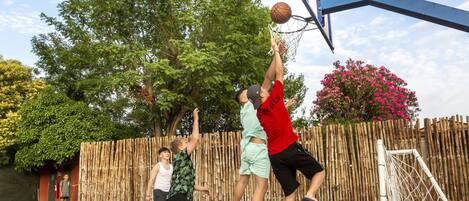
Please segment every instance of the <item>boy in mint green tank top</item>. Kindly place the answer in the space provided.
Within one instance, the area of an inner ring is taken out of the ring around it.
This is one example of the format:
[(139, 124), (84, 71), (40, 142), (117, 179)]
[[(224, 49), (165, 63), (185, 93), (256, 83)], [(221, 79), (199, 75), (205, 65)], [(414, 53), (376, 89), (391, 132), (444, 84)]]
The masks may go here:
[[(236, 95), (236, 101), (241, 105), (240, 112), (240, 116), (242, 127), (243, 127), (241, 143), (241, 149), (242, 153), (241, 155), (240, 178), (235, 187), (234, 198), (235, 201), (240, 201), (244, 193), (245, 188), (249, 181), (250, 175), (254, 175), (256, 182), (254, 193), (252, 200), (253, 201), (263, 200), (268, 187), (268, 180), (270, 172), (270, 160), (269, 158), (266, 144), (267, 140), (266, 134), (257, 118), (253, 104), (247, 99), (247, 89), (240, 89)], [(290, 99), (286, 106), (287, 108), (296, 103), (296, 99)]]
[(235, 201), (239, 201), (244, 193), (245, 188), (249, 181), (251, 174), (255, 179), (255, 187), (254, 194), (251, 201), (261, 201), (265, 196), (268, 186), (268, 180), (270, 172), (270, 162), (266, 144), (267, 140), (266, 135), (257, 118), (255, 110), (252, 103), (247, 98), (247, 89), (241, 89), (236, 96), (236, 101), (241, 105), (240, 112), (241, 123), (243, 128), (241, 143), (241, 163), (239, 172), (240, 174), (240, 178), (235, 187), (234, 198)]

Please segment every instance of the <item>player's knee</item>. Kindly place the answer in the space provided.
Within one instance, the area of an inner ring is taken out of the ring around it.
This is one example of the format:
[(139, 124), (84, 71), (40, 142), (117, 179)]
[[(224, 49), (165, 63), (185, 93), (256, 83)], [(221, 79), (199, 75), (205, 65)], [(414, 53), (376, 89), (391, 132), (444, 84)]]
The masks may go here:
[(263, 181), (258, 183), (260, 184), (258, 185), (261, 189), (263, 192), (267, 192), (268, 188), (268, 182), (267, 181)]
[(268, 187), (268, 180), (260, 177), (256, 176), (256, 186), (260, 188), (260, 190), (265, 191), (267, 191)]
[(248, 184), (250, 176), (248, 175), (240, 175), (240, 177), (237, 183), (239, 185), (240, 185), (244, 186)]
[(318, 172), (314, 174), (314, 175), (312, 179), (316, 179), (323, 180), (325, 179), (325, 170), (322, 170)]
[(318, 174), (324, 177), (325, 175), (325, 170), (320, 170), (322, 171), (318, 172)]

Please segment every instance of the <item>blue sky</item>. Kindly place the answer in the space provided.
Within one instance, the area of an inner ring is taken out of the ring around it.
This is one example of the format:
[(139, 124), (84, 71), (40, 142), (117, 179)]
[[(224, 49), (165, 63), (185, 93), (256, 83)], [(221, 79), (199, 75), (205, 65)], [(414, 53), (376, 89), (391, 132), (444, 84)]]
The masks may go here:
[[(303, 37), (297, 53), (296, 62), (288, 64), (289, 70), (294, 73), (303, 73), (305, 77), (305, 83), (308, 89), (304, 107), (311, 107), (317, 91), (321, 89), (320, 81), (324, 75), (332, 70), (332, 63), (337, 60), (344, 61), (349, 58), (360, 59), (377, 66), (385, 66), (393, 72), (408, 82), (408, 87), (416, 92), (422, 110), (419, 117), (439, 117), (457, 114), (469, 115), (469, 33), (463, 32), (398, 14), (372, 7), (364, 7), (332, 14), (332, 31), (334, 43), (336, 49), (333, 55), (319, 33), (315, 31), (306, 32)], [(43, 0), (39, 1), (25, 0), (0, 0), (0, 54), (7, 58), (17, 59), (29, 66), (34, 66), (37, 58), (31, 51), (31, 41), (32, 36), (53, 30), (40, 20), (38, 15), (42, 12), (52, 16), (57, 16), (57, 4), (60, 0)], [(469, 11), (469, 0), (432, 0), (435, 2)], [(287, 1), (291, 6), (294, 14), (306, 15), (306, 11), (300, 0)], [(266, 6), (272, 6), (278, 0), (262, 0)]]

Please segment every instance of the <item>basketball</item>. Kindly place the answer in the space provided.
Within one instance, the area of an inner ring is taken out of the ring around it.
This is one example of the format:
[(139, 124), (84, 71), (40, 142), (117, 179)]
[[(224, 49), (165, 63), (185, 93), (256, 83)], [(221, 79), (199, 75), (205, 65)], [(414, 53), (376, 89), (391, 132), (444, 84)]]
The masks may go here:
[(292, 14), (291, 8), (290, 7), (287, 3), (283, 2), (279, 2), (274, 5), (273, 6), (271, 10), (271, 17), (272, 21), (278, 24), (282, 24), (287, 22), (290, 18)]

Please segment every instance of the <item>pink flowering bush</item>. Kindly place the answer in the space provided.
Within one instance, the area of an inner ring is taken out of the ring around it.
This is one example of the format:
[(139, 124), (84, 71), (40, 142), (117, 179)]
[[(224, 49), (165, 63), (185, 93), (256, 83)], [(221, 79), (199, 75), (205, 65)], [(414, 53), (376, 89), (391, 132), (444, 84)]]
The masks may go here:
[(420, 111), (415, 93), (405, 87), (407, 83), (384, 67), (382, 66), (378, 68), (360, 61), (356, 61), (349, 59), (343, 67), (338, 61), (334, 63), (335, 69), (332, 73), (326, 74), (324, 78), (321, 82), (323, 89), (317, 92), (317, 98), (314, 102), (313, 112), (320, 121), (325, 122), (352, 121), (360, 121), (398, 119), (404, 119), (409, 120), (416, 117), (418, 111)]

